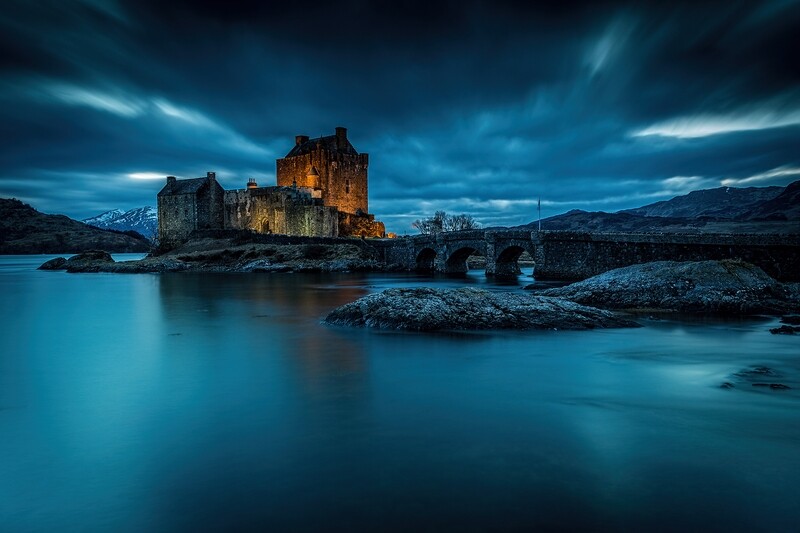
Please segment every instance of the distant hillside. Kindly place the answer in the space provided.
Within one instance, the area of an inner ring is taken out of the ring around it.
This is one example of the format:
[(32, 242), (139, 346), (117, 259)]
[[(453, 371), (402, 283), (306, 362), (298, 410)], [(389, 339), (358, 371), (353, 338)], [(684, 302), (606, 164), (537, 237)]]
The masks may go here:
[[(616, 213), (592, 212), (573, 210), (563, 214), (542, 219), (542, 229), (595, 232), (629, 232), (696, 233), (800, 233), (800, 224), (783, 221), (737, 221), (722, 219), (699, 218), (655, 217), (638, 216), (622, 212)], [(537, 223), (533, 222), (521, 227), (532, 229), (537, 228)]]
[(151, 244), (144, 238), (113, 231), (99, 229), (61, 215), (47, 215), (39, 212), (30, 206), (15, 199), (0, 199), (0, 254), (75, 253), (88, 250), (99, 249), (114, 253), (129, 252), (148, 252)]
[[(740, 188), (725, 187), (698, 191), (634, 209), (628, 209), (613, 213), (574, 210), (542, 220), (542, 229), (603, 232), (666, 232), (747, 233), (800, 233), (800, 180), (786, 187)], [(537, 225), (535, 221), (521, 227), (534, 229)]]
[(773, 187), (752, 187), (744, 188), (724, 187), (696, 191), (664, 201), (654, 203), (639, 208), (624, 210), (619, 212), (642, 216), (659, 217), (690, 218), (707, 217), (721, 219), (736, 219), (762, 203), (773, 199), (782, 193), (785, 188), (772, 186)]
[(800, 221), (800, 181), (796, 181), (787, 186), (779, 195), (772, 199), (765, 201), (746, 212), (741, 218), (748, 220), (769, 220), (776, 221), (781, 220), (796, 221)]
[(121, 231), (136, 231), (151, 240), (155, 238), (158, 224), (157, 217), (157, 211), (154, 207), (146, 206), (126, 211), (116, 209), (91, 218), (85, 219), (82, 222), (96, 227)]

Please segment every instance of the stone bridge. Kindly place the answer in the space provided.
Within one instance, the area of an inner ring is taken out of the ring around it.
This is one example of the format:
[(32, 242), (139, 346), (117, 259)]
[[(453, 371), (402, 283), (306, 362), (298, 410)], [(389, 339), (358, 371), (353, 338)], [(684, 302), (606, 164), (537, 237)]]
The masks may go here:
[(535, 274), (537, 279), (573, 280), (586, 278), (612, 269), (633, 264), (665, 260), (685, 261), (713, 259), (740, 259), (759, 266), (775, 278), (784, 281), (800, 281), (800, 234), (782, 235), (748, 234), (616, 233), (589, 233), (565, 231), (474, 230), (433, 235), (421, 235), (374, 242), (386, 263), (400, 265), (408, 270), (437, 272), (454, 274), (467, 272), (467, 259), (472, 253), (486, 257), (486, 276), (511, 277), (521, 273), (517, 261), (523, 252), (528, 252), (535, 261)]

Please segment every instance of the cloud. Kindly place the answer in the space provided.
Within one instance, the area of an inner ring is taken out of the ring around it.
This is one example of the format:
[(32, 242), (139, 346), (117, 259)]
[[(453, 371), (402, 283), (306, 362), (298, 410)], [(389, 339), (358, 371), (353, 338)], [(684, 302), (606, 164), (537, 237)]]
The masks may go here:
[(167, 173), (148, 172), (134, 172), (132, 173), (128, 173), (127, 176), (132, 179), (141, 179), (145, 180), (160, 179), (162, 180), (166, 178)]
[(620, 55), (621, 50), (632, 36), (636, 28), (636, 24), (625, 15), (613, 21), (606, 29), (600, 38), (591, 44), (586, 54), (585, 60), (589, 68), (591, 76), (595, 76), (601, 71), (608, 66), (610, 62)]
[(665, 121), (636, 131), (631, 134), (636, 137), (655, 136), (690, 139), (737, 132), (754, 131), (800, 125), (800, 109), (786, 111), (784, 110), (763, 108), (750, 111), (722, 115), (716, 114), (704, 114)]
[(57, 100), (70, 105), (87, 107), (106, 112), (125, 118), (135, 118), (145, 112), (146, 104), (133, 98), (106, 93), (96, 90), (65, 84), (53, 84), (45, 87), (45, 91)]
[(779, 167), (766, 172), (760, 173), (743, 178), (727, 178), (720, 181), (723, 186), (740, 186), (744, 185), (749, 186), (755, 185), (760, 187), (770, 183), (775, 184), (784, 184), (787, 178), (794, 178), (800, 176), (800, 167)]
[(200, 112), (189, 109), (180, 108), (165, 100), (160, 98), (155, 98), (152, 101), (156, 108), (165, 115), (194, 126), (213, 129), (220, 129), (222, 128)]
[(357, 0), (330, 3), (208, 2), (137, 0), (62, 2), (25, 2), (18, 0), (0, 13), (0, 137), (0, 196), (25, 194), (35, 205), (81, 218), (97, 214), (92, 210), (152, 205), (165, 174), (192, 178), (214, 169), (226, 187), (241, 187), (249, 176), (266, 185), (274, 184), (275, 159), (291, 150), (295, 134), (326, 135), (345, 125), (357, 150), (370, 153), (370, 208), (391, 230), (410, 230), (410, 222), (439, 210), (471, 214), (485, 223), (522, 224), (535, 218), (535, 200), (541, 195), (545, 217), (572, 208), (617, 210), (734, 180), (746, 184), (785, 184), (798, 176), (786, 173), (744, 182), (780, 169), (800, 169), (800, 78), (794, 56), (785, 52), (800, 48), (800, 5), (769, 1), (754, 5), (724, 2), (633, 5), (625, 2), (537, 4), (466, 2), (367, 3)]

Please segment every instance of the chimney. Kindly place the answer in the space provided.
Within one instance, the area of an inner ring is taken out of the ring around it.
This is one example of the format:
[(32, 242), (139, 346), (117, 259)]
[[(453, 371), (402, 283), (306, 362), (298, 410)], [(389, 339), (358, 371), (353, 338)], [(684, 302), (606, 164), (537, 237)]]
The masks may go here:
[(297, 135), (295, 139), (296, 139), (296, 146), (298, 146), (308, 141), (309, 140), (309, 136), (305, 135)]
[(258, 186), (256, 181), (254, 178), (250, 178), (248, 181), (247, 185), (247, 189), (253, 189), (258, 188)]
[(347, 129), (344, 127), (335, 127), (336, 142), (338, 149), (343, 149), (347, 144)]
[(216, 173), (214, 172), (207, 172), (207, 179), (212, 180), (216, 180)]
[(177, 180), (175, 176), (167, 176), (167, 184), (174, 184), (176, 181)]

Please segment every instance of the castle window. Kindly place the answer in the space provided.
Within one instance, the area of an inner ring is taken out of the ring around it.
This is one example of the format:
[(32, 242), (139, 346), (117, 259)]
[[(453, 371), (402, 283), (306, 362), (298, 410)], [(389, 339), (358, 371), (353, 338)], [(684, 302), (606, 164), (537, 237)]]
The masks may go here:
[(345, 185), (346, 185), (345, 190), (346, 194), (349, 194), (350, 192), (350, 183), (349, 179), (347, 179)]

